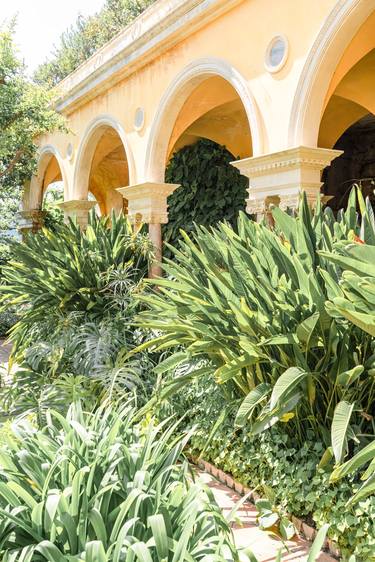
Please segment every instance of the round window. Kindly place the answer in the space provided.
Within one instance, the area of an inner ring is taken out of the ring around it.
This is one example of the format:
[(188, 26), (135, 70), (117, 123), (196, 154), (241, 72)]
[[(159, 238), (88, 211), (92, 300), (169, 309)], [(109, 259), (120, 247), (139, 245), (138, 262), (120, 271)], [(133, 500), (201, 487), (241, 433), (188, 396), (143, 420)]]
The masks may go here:
[(142, 107), (138, 107), (135, 112), (134, 123), (134, 128), (138, 131), (142, 129), (144, 124), (145, 118), (144, 110)]
[(67, 145), (66, 154), (67, 158), (69, 161), (72, 160), (74, 151), (72, 143), (70, 143)]
[(288, 42), (285, 36), (279, 35), (273, 38), (269, 44), (267, 48), (265, 61), (265, 65), (267, 70), (272, 73), (278, 72), (284, 65), (287, 59), (288, 55)]

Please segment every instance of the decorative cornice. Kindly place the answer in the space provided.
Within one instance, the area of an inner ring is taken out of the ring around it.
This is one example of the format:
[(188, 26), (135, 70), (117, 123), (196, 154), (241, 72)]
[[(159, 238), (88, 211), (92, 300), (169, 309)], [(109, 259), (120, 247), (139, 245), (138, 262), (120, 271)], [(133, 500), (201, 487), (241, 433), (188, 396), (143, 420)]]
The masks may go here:
[(329, 165), (331, 161), (342, 154), (342, 151), (322, 148), (315, 148), (300, 146), (282, 151), (255, 157), (253, 157), (231, 162), (234, 167), (238, 168), (241, 173), (247, 177), (252, 178), (268, 174), (279, 170), (284, 171), (302, 167), (316, 170), (320, 170)]
[(161, 183), (149, 182), (146, 182), (115, 189), (129, 202), (139, 200), (140, 198), (153, 197), (167, 197), (181, 185), (179, 184)]
[(60, 97), (55, 104), (58, 111), (69, 113), (82, 104), (95, 97), (112, 85), (140, 68), (207, 23), (243, 0), (160, 0), (151, 6), (133, 22), (59, 84)]

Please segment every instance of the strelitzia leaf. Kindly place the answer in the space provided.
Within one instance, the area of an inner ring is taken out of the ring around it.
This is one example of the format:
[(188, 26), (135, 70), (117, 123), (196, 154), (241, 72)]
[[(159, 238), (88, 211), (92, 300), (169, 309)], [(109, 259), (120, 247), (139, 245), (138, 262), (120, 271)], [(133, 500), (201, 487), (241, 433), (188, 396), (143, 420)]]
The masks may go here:
[(342, 401), (336, 406), (333, 418), (331, 432), (332, 446), (335, 458), (337, 463), (341, 463), (347, 451), (348, 429), (349, 429), (350, 419), (354, 408), (354, 404), (350, 404), (345, 401)]
[(235, 425), (239, 427), (243, 427), (248, 419), (250, 418), (255, 409), (268, 395), (271, 389), (271, 385), (267, 383), (261, 383), (248, 394), (241, 404), (238, 410), (235, 421)]
[(297, 388), (306, 378), (308, 373), (305, 371), (297, 367), (291, 367), (282, 374), (278, 379), (275, 384), (271, 395), (270, 404), (270, 409), (271, 411), (275, 408), (277, 404), (282, 402), (284, 398)]

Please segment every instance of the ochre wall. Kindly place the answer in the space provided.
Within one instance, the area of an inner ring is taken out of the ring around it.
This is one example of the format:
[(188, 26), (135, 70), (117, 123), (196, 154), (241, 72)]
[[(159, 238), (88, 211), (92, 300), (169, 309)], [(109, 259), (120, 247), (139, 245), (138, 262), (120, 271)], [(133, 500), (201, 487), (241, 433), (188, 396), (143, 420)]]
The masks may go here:
[[(90, 188), (106, 208), (120, 205), (115, 189), (122, 180), (132, 184), (142, 181), (160, 179), (154, 171), (158, 166), (162, 170), (172, 150), (203, 136), (226, 145), (233, 154), (242, 158), (283, 150), (291, 146), (290, 124), (297, 106), (296, 100), (303, 89), (307, 62), (317, 49), (319, 33), (332, 21), (339, 20), (341, 6), (357, 5), (369, 1), (301, 0), (244, 0), (124, 79), (68, 115), (69, 134), (48, 135), (40, 139), (40, 146), (52, 145), (57, 152), (66, 185), (67, 199), (83, 198)], [(374, 111), (374, 56), (370, 52), (374, 45), (375, 12), (359, 26), (357, 20), (362, 16), (358, 7), (357, 19), (352, 25), (353, 38), (348, 31), (338, 47), (333, 40), (335, 50), (330, 59), (337, 58), (337, 64), (324, 79), (328, 86), (322, 94), (323, 105), (310, 112), (315, 118), (313, 128), (320, 131), (319, 141), (315, 136), (315, 145), (331, 148), (345, 129), (368, 111)], [(225, 78), (209, 75), (194, 78), (173, 92), (172, 85), (184, 76), (184, 70), (202, 59), (212, 61), (218, 60), (238, 78), (248, 94), (248, 100), (242, 100), (235, 88), (238, 81), (231, 84)], [(103, 139), (97, 152), (93, 156), (95, 172), (88, 174), (91, 179), (83, 182), (78, 166), (90, 166), (82, 153), (90, 146), (88, 132), (95, 120), (106, 121), (108, 115), (108, 126), (116, 123), (117, 131), (112, 138)], [(271, 39), (278, 34), (286, 35), (289, 45), (289, 54), (285, 66), (275, 74), (268, 72), (264, 64), (266, 49)], [(134, 118), (137, 107), (144, 108), (145, 124), (140, 131), (134, 129)], [(117, 149), (115, 167), (106, 157)], [(73, 148), (73, 157), (68, 160), (67, 149), (69, 142)], [(38, 189), (40, 178), (34, 178), (31, 189)], [(121, 155), (120, 146), (125, 144), (127, 162)], [(160, 107), (166, 107), (165, 116), (160, 113)], [(148, 162), (152, 154), (157, 162)], [(172, 101), (165, 104), (167, 93)], [(317, 82), (321, 79), (317, 65)], [(249, 110), (253, 120), (249, 125)]]

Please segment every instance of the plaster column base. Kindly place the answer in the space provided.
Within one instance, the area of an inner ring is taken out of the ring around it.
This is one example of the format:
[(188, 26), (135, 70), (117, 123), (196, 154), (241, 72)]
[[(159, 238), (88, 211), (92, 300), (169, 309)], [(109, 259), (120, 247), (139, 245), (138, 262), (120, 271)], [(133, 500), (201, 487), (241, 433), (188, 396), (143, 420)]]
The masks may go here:
[(37, 209), (33, 209), (28, 211), (20, 211), (18, 214), (19, 219), (18, 226), (19, 231), (23, 236), (29, 233), (35, 233), (39, 231), (43, 227), (45, 218), (45, 211)]
[(249, 178), (249, 196), (247, 200), (246, 211), (250, 214), (255, 215), (258, 221), (263, 216), (269, 214), (270, 205), (279, 205), (283, 208), (297, 209), (301, 192), (305, 192), (310, 205), (314, 206), (322, 185), (321, 178), (321, 172), (326, 167), (337, 157), (341, 155), (343, 151), (300, 146), (278, 152), (244, 159), (232, 162), (232, 165), (239, 169), (240, 173)]
[(149, 273), (150, 278), (160, 277), (162, 274), (161, 262), (162, 258), (162, 242), (161, 225), (168, 223), (168, 212), (167, 197), (176, 189), (181, 185), (175, 184), (148, 182), (141, 183), (116, 189), (127, 200), (128, 210), (128, 217), (130, 221), (134, 226), (135, 233), (143, 222), (149, 224), (149, 236), (154, 248), (155, 257), (153, 262), (150, 266)]
[(88, 218), (90, 210), (98, 203), (96, 201), (82, 200), (69, 200), (59, 204), (58, 206), (63, 210), (66, 224), (70, 219), (75, 220), (80, 228), (84, 230), (88, 224)]

